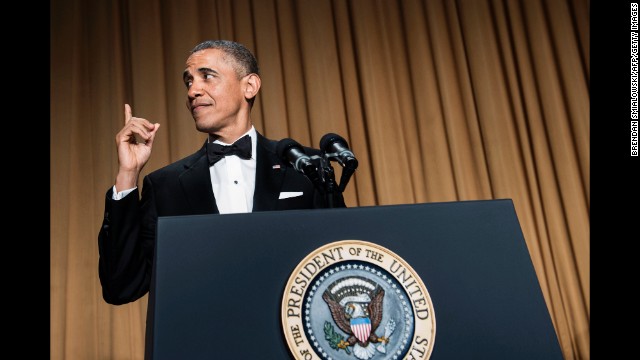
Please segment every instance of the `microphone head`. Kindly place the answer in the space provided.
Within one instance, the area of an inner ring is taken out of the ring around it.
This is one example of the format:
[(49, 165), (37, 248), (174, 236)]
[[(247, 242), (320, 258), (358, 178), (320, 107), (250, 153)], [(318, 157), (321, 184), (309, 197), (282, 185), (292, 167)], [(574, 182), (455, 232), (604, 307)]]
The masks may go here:
[(276, 149), (276, 152), (277, 156), (285, 162), (289, 162), (289, 160), (287, 154), (288, 150), (294, 147), (297, 147), (302, 148), (302, 147), (299, 143), (294, 140), (290, 138), (284, 138), (278, 142)]
[(289, 138), (286, 138), (279, 141), (276, 147), (277, 156), (284, 162), (289, 164), (296, 170), (306, 174), (316, 169), (312, 163), (310, 157), (306, 155), (305, 151), (302, 145), (295, 141)]
[(321, 150), (328, 154), (337, 154), (330, 157), (339, 162), (341, 166), (354, 170), (358, 167), (358, 163), (353, 153), (349, 148), (347, 141), (342, 137), (334, 133), (328, 133), (321, 138), (320, 145)]
[(320, 143), (320, 149), (321, 149), (326, 152), (333, 152), (332, 148), (331, 148), (334, 143), (340, 143), (343, 147), (348, 149), (349, 148), (346, 140), (342, 137), (341, 136), (334, 133), (328, 133), (321, 138)]

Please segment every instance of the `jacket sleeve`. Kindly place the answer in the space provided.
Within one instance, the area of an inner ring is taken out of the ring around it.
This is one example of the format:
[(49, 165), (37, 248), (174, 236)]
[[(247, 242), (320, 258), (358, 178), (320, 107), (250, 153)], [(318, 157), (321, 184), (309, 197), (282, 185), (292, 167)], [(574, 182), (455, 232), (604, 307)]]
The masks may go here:
[(137, 189), (120, 200), (112, 200), (112, 188), (106, 192), (104, 219), (98, 237), (99, 263), (99, 275), (104, 300), (110, 304), (119, 305), (134, 301), (145, 295), (149, 290), (151, 275), (157, 216), (151, 181), (146, 176), (143, 181), (142, 199), (139, 200), (139, 193)]

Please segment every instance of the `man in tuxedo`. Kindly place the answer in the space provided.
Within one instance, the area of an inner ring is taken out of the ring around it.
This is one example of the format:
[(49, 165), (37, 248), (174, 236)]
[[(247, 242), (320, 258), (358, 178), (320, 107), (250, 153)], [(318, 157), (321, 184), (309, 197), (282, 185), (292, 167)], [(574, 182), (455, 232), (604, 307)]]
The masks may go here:
[[(242, 45), (231, 41), (217, 40), (200, 43), (192, 51), (186, 62), (183, 78), (187, 91), (187, 106), (193, 117), (197, 130), (209, 134), (203, 146), (196, 153), (151, 173), (143, 179), (142, 194), (140, 200), (137, 185), (140, 172), (150, 158), (152, 147), (160, 124), (133, 116), (130, 106), (125, 104), (125, 125), (116, 136), (119, 169), (114, 186), (106, 192), (104, 221), (99, 233), (99, 274), (104, 300), (111, 304), (122, 304), (137, 300), (149, 291), (153, 264), (156, 222), (159, 216), (238, 213), (275, 210), (325, 208), (323, 197), (308, 178), (287, 165), (276, 154), (276, 141), (269, 140), (256, 131), (252, 124), (250, 113), (254, 100), (260, 89), (261, 83), (257, 61), (251, 52)], [(319, 154), (319, 149), (304, 148), (308, 155)], [(338, 206), (344, 207), (344, 201), (339, 194)]]

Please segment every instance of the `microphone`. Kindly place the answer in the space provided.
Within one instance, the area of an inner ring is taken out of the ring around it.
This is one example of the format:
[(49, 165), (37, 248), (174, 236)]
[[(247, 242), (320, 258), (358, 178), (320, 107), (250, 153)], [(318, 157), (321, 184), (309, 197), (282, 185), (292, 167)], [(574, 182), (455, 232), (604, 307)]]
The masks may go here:
[(328, 133), (321, 138), (320, 143), (320, 149), (329, 154), (336, 154), (329, 157), (338, 161), (343, 168), (355, 171), (358, 166), (358, 162), (354, 154), (350, 151), (346, 140), (339, 135), (332, 133)]
[(343, 192), (350, 178), (353, 174), (358, 166), (358, 162), (354, 154), (350, 151), (346, 140), (339, 135), (332, 133), (328, 133), (321, 138), (320, 143), (320, 149), (330, 156), (328, 158), (337, 160), (343, 168), (338, 191)]
[(290, 138), (286, 138), (279, 141), (276, 148), (277, 156), (285, 162), (290, 164), (297, 171), (307, 176), (316, 186), (320, 186), (320, 179), (316, 167), (311, 160), (311, 159), (305, 152), (301, 144)]

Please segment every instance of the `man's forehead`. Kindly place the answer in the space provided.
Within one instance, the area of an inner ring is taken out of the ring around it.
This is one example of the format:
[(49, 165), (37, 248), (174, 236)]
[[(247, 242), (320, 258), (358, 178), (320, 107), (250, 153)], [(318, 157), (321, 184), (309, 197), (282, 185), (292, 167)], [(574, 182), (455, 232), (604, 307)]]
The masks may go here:
[(225, 54), (224, 52), (218, 49), (204, 49), (196, 52), (192, 54), (188, 57), (186, 61), (186, 65), (187, 69), (191, 67), (199, 68), (204, 66), (212, 68), (214, 66), (227, 65), (229, 61), (226, 61)]

